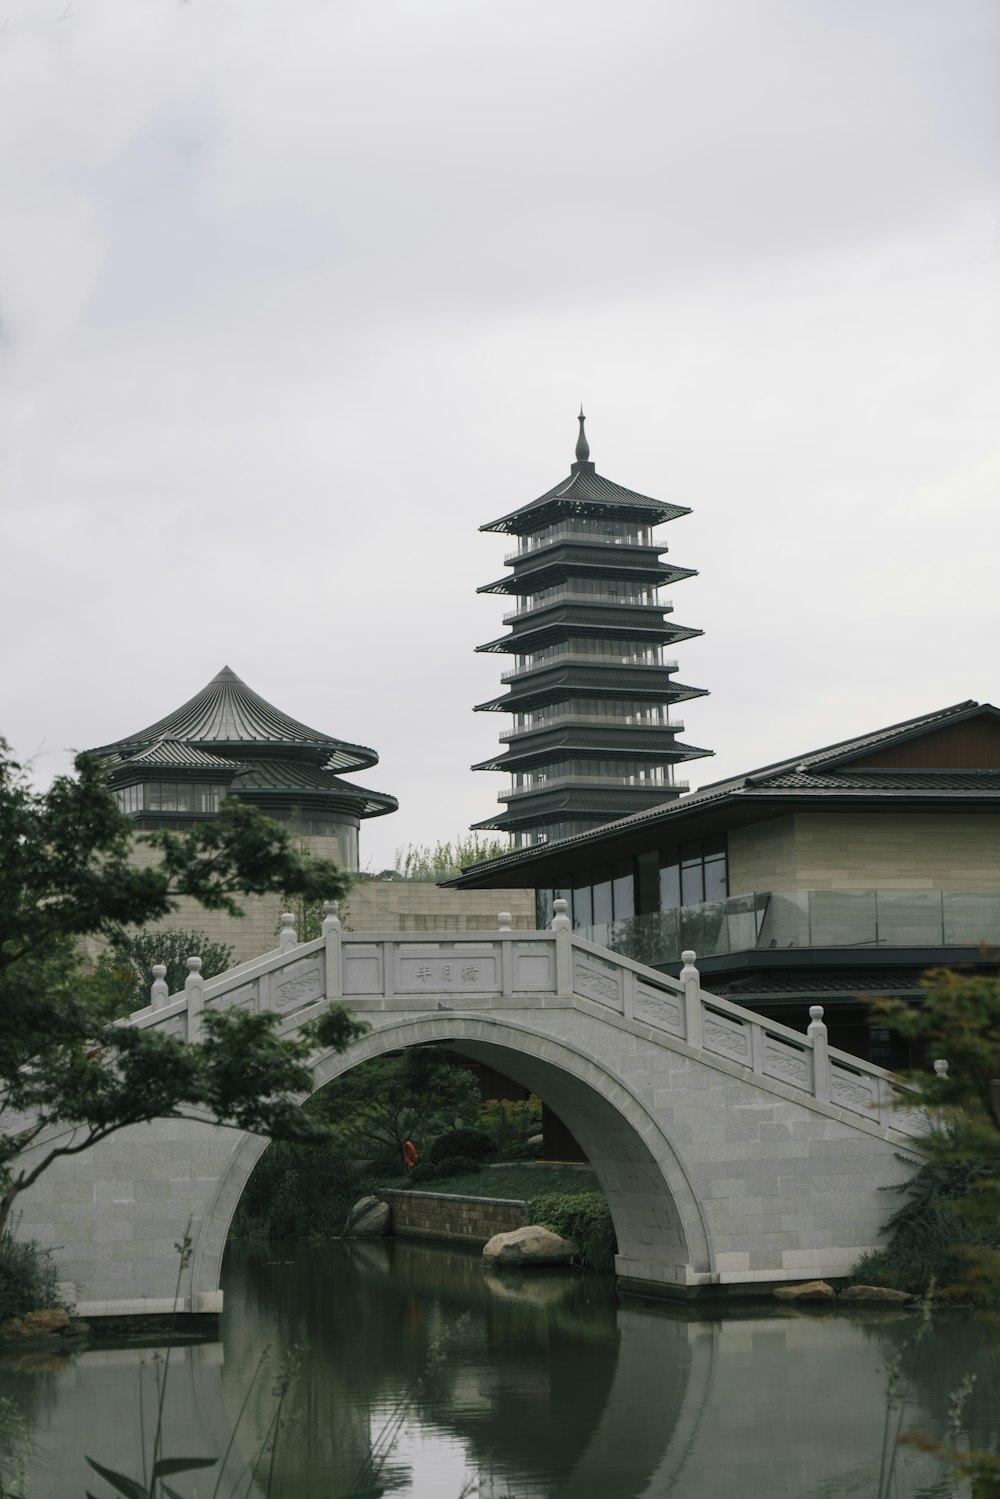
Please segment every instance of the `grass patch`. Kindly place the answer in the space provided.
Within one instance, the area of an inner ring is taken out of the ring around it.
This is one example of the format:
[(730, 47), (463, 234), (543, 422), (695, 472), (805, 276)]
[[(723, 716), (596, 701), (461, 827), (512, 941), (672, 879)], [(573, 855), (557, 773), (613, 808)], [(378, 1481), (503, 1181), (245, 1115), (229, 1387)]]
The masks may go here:
[[(593, 1171), (558, 1165), (528, 1166), (514, 1163), (449, 1176), (411, 1183), (413, 1190), (458, 1195), (514, 1199), (529, 1201), (544, 1195), (601, 1192)], [(411, 1184), (408, 1177), (385, 1179), (380, 1184), (388, 1188), (407, 1189)]]

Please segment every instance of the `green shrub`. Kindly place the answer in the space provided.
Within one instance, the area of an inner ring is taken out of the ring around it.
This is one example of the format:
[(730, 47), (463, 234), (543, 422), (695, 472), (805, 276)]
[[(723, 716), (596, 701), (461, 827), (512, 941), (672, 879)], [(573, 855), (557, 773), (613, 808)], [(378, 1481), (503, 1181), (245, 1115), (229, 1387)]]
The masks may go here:
[(484, 1130), (472, 1128), (457, 1128), (439, 1136), (432, 1145), (429, 1154), (430, 1161), (435, 1164), (456, 1158), (480, 1162), (496, 1155), (496, 1144)]
[(43, 1248), (34, 1240), (17, 1240), (9, 1229), (0, 1240), (0, 1321), (34, 1311), (64, 1306), (58, 1290), (59, 1277), (48, 1250)]
[(538, 1158), (541, 1151), (541, 1145), (530, 1141), (542, 1131), (542, 1103), (534, 1094), (523, 1100), (491, 1099), (481, 1106), (480, 1127), (493, 1141), (499, 1159), (507, 1161)]
[(578, 1246), (580, 1264), (595, 1270), (612, 1270), (617, 1246), (613, 1222), (605, 1197), (601, 1192), (589, 1191), (573, 1193), (550, 1193), (532, 1199), (527, 1205), (528, 1221), (540, 1224), (563, 1237), (574, 1241)]
[(246, 1241), (320, 1240), (339, 1236), (350, 1206), (371, 1191), (372, 1174), (328, 1145), (304, 1146), (274, 1141), (259, 1159), (238, 1205), (231, 1230), (232, 1237)]

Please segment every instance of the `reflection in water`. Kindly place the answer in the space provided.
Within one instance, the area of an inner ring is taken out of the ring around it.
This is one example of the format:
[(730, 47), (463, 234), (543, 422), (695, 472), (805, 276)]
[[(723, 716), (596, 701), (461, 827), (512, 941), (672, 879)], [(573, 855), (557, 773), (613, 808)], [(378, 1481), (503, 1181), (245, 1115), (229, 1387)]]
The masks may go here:
[[(279, 1499), (338, 1499), (371, 1472), (372, 1453), (386, 1456), (378, 1476), (382, 1490), (418, 1499), (457, 1499), (469, 1484), (482, 1499), (701, 1499), (706, 1495), (738, 1493), (742, 1499), (800, 1499), (837, 1492), (874, 1495), (881, 1443), (887, 1361), (900, 1352), (908, 1406), (903, 1428), (941, 1432), (950, 1395), (967, 1372), (980, 1376), (965, 1415), (974, 1442), (994, 1440), (997, 1340), (982, 1318), (947, 1317), (921, 1342), (914, 1342), (918, 1319), (895, 1312), (812, 1315), (762, 1304), (750, 1315), (618, 1303), (608, 1281), (566, 1271), (484, 1272), (479, 1255), (432, 1246), (390, 1242), (333, 1245), (270, 1258), (234, 1257), (227, 1270), (223, 1343), (179, 1351), (171, 1376), (169, 1452), (224, 1453), (243, 1410), (219, 1495), (228, 1499), (265, 1441), (275, 1406), (274, 1375), (296, 1347), (302, 1360), (276, 1456), (272, 1493)], [(148, 1419), (151, 1400), (149, 1353), (96, 1351), (77, 1356), (55, 1371), (0, 1366), (0, 1393), (15, 1396), (35, 1419), (45, 1462), (30, 1478), (31, 1499), (107, 1492), (86, 1473), (82, 1453), (137, 1473), (140, 1387)], [(900, 1499), (935, 1493), (929, 1460), (907, 1451), (901, 1459)], [(253, 1379), (266, 1348), (266, 1369)]]

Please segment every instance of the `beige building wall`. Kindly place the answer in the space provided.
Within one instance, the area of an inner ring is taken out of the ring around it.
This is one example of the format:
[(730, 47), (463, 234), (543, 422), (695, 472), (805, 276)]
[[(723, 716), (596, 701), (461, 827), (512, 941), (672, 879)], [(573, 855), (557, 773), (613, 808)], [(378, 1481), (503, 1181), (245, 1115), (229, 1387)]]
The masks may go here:
[(729, 832), (729, 893), (794, 890), (1000, 890), (1000, 812), (984, 809), (980, 812), (825, 812), (793, 814)]
[(825, 889), (1000, 890), (1000, 813), (985, 809), (979, 812), (825, 813), (796, 816), (796, 840), (798, 888)]
[(751, 826), (732, 829), (728, 835), (728, 882), (730, 894), (736, 895), (761, 890), (780, 890), (796, 888), (795, 841), (795, 816), (789, 815)]

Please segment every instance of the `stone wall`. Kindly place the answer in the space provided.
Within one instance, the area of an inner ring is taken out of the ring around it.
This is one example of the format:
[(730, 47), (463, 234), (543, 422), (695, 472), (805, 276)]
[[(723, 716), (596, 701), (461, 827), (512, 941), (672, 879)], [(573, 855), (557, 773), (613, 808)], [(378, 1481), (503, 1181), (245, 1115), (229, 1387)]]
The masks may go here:
[(382, 1194), (390, 1203), (393, 1215), (393, 1235), (398, 1236), (460, 1241), (483, 1245), (496, 1233), (511, 1231), (524, 1225), (526, 1205), (524, 1201), (450, 1195), (435, 1193), (388, 1190)]
[(492, 931), (496, 929), (498, 912), (510, 911), (514, 930), (530, 930), (535, 928), (534, 889), (510, 889), (457, 891), (422, 882), (358, 880), (341, 906), (341, 916), (346, 928), (357, 932), (398, 931), (426, 932), (439, 931)]
[[(496, 931), (498, 913), (505, 910), (512, 913), (512, 926), (521, 931), (535, 928), (534, 891), (525, 889), (458, 891), (443, 889), (429, 882), (358, 880), (339, 908), (344, 925), (348, 930), (381, 932), (400, 931)], [(277, 948), (281, 913), (288, 906), (279, 895), (243, 898), (244, 917), (238, 919), (217, 911), (208, 911), (191, 899), (179, 898), (177, 911), (152, 927), (165, 931), (196, 930), (212, 941), (228, 944), (234, 949), (232, 962), (236, 966)], [(311, 856), (339, 861), (339, 847), (337, 837), (311, 836), (298, 840)], [(138, 867), (149, 867), (159, 862), (159, 854), (140, 843), (133, 849), (132, 862)], [(86, 944), (90, 958), (95, 958), (104, 943), (90, 938)]]

